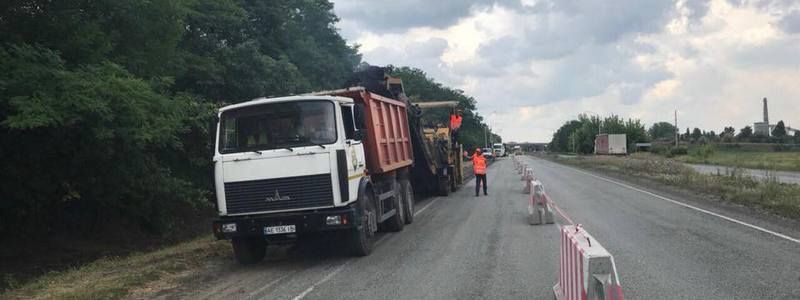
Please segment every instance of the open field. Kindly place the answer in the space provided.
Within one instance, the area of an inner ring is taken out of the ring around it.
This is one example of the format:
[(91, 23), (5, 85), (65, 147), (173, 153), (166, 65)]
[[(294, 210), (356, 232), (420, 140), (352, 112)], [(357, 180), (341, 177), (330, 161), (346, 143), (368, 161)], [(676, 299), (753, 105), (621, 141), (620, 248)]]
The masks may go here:
[(694, 154), (694, 149), (690, 148), (689, 155), (676, 156), (674, 159), (683, 162), (697, 164), (707, 164), (755, 169), (789, 171), (800, 171), (800, 152), (794, 151), (779, 152), (759, 151), (741, 151), (733, 149), (717, 149), (711, 153), (706, 157)]
[(746, 175), (742, 172), (734, 171), (720, 175), (713, 175), (701, 174), (689, 167), (678, 161), (648, 154), (636, 154), (626, 157), (594, 156), (563, 158), (556, 159), (560, 162), (580, 167), (608, 171), (630, 176), (643, 177), (665, 184), (717, 197), (724, 201), (728, 201), (748, 206), (760, 208), (779, 215), (795, 219), (800, 219), (800, 186), (791, 184), (785, 184), (773, 179), (760, 180)]

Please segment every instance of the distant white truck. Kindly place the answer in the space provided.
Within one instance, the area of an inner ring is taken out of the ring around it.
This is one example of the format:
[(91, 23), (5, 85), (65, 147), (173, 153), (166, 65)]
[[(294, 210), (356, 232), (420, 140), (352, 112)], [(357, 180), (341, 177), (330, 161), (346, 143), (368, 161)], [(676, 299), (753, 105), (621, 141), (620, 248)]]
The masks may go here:
[(495, 156), (497, 157), (501, 157), (506, 156), (506, 151), (504, 145), (501, 143), (497, 143), (493, 144), (493, 151)]
[(623, 155), (627, 154), (627, 142), (625, 134), (600, 134), (596, 136), (595, 143), (595, 154), (612, 155)]

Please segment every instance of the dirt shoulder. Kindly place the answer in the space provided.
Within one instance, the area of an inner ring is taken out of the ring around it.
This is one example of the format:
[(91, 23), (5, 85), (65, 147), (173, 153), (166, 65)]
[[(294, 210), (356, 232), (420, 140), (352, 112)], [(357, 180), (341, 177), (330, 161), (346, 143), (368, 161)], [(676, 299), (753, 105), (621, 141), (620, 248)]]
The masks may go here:
[(51, 272), (17, 288), (0, 294), (1, 299), (116, 299), (128, 297), (141, 298), (135, 296), (146, 294), (152, 290), (161, 290), (180, 283), (182, 278), (193, 277), (210, 262), (218, 258), (230, 256), (230, 248), (228, 243), (217, 241), (210, 236), (205, 236), (155, 251), (130, 255), (126, 257), (113, 257), (103, 258), (75, 269), (58, 272)]

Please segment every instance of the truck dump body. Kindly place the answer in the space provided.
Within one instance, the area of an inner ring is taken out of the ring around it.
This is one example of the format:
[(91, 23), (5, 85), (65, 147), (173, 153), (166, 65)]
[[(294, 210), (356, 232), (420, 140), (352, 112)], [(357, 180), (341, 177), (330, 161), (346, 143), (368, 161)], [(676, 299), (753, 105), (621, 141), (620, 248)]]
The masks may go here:
[(367, 161), (367, 171), (372, 174), (380, 174), (390, 172), (413, 164), (413, 155), (406, 104), (401, 101), (378, 95), (367, 91), (362, 88), (354, 88), (324, 93), (329, 95), (346, 97), (354, 99), (355, 103), (364, 105), (365, 114), (364, 119), (366, 134), (364, 141)]

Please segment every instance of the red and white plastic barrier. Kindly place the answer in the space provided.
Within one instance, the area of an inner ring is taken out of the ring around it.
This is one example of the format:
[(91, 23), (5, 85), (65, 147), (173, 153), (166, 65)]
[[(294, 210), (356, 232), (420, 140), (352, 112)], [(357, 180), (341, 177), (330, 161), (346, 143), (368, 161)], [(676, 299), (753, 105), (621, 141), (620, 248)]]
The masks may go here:
[(531, 168), (527, 168), (523, 173), (523, 180), (525, 181), (525, 185), (523, 191), (523, 192), (527, 194), (531, 193), (531, 181), (536, 180), (535, 176), (532, 169)]
[(536, 180), (528, 180), (530, 188), (529, 193), (530, 195), (528, 209), (528, 221), (530, 225), (549, 224), (554, 224), (554, 217), (553, 212), (546, 195), (542, 183)]
[(566, 225), (561, 227), (560, 262), (558, 282), (553, 288), (556, 300), (585, 300), (592, 299), (623, 300), (624, 298), (615, 265), (613, 257), (602, 245), (578, 225)]

